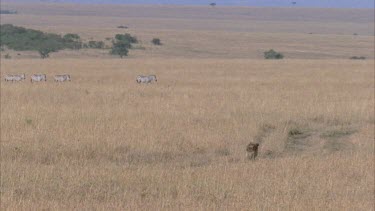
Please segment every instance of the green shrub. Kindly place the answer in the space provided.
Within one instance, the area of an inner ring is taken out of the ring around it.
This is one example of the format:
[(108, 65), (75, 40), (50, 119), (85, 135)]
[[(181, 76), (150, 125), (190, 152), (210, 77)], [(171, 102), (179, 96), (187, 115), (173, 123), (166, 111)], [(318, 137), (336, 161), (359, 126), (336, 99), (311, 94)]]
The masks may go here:
[(350, 59), (355, 60), (364, 60), (367, 58), (363, 56), (353, 56), (351, 57), (350, 58)]
[(284, 57), (285, 56), (281, 53), (277, 52), (272, 49), (271, 49), (268, 51), (264, 52), (264, 58), (267, 59), (283, 59)]
[(103, 49), (105, 45), (106, 44), (102, 41), (89, 41), (88, 43), (88, 47), (90, 48)]
[(136, 37), (135, 36), (131, 36), (131, 35), (127, 33), (125, 34), (117, 34), (115, 35), (115, 39), (118, 41), (123, 41), (128, 42), (132, 44), (133, 43), (138, 43), (138, 41)]
[(153, 38), (151, 42), (155, 45), (161, 45), (161, 40), (158, 38)]

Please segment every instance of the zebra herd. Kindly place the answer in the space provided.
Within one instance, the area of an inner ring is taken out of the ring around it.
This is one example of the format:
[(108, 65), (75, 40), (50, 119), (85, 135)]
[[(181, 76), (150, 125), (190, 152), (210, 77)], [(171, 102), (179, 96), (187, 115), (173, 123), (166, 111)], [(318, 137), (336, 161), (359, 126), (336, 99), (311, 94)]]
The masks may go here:
[[(138, 75), (136, 79), (136, 82), (139, 83), (144, 83), (149, 84), (147, 83), (157, 82), (157, 78), (156, 75), (150, 75), (146, 76), (142, 75)], [(24, 74), (6, 74), (4, 78), (8, 83), (8, 81), (15, 82), (22, 81), (26, 79), (26, 75)], [(35, 82), (47, 81), (47, 77), (46, 74), (35, 74), (31, 75), (30, 79), (32, 83)], [(67, 74), (62, 74), (64, 75), (55, 75), (54, 77), (54, 81), (56, 82), (60, 82), (71, 81), (71, 76)]]
[[(9, 75), (5, 75), (4, 80), (8, 82), (8, 81), (15, 82), (22, 81), (26, 79), (26, 75), (24, 74), (7, 74)], [(47, 77), (46, 74), (34, 74), (30, 76), (30, 80), (32, 83), (35, 82), (47, 81)], [(65, 75), (55, 75), (54, 77), (54, 81), (56, 82), (60, 82), (71, 81), (71, 76), (67, 74), (63, 74)]]

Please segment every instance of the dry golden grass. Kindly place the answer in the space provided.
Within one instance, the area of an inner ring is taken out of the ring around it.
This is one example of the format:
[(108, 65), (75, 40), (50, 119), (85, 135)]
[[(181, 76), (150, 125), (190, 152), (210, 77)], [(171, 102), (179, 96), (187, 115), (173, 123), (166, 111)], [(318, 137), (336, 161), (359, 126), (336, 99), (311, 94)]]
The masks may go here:
[[(217, 210), (374, 210), (374, 69), (374, 60), (355, 61), (341, 58), (359, 54), (373, 58), (373, 36), (338, 35), (347, 23), (333, 17), (330, 24), (341, 23), (312, 40), (304, 34), (304, 26), (293, 20), (278, 23), (297, 27), (295, 33), (271, 34), (278, 21), (271, 22), (260, 32), (240, 32), (241, 22), (233, 26), (225, 25), (219, 30), (210, 30), (211, 23), (220, 23), (209, 18), (193, 21), (190, 29), (184, 31), (176, 24), (192, 19), (173, 12), (170, 18), (160, 17), (160, 11), (147, 18), (133, 17), (140, 28), (132, 27), (131, 32), (145, 42), (156, 33), (168, 44), (157, 48), (143, 42), (146, 50), (133, 50), (129, 59), (110, 58), (104, 51), (59, 52), (44, 60), (34, 58), (35, 54), (29, 53), (7, 60), (1, 59), (1, 76), (7, 73), (26, 73), (28, 77), (34, 73), (46, 73), (48, 82), (31, 84), (29, 80), (18, 83), (1, 83), (1, 210), (8, 210)], [(87, 40), (95, 30), (95, 38), (104, 38), (119, 32), (115, 27), (121, 20), (117, 17), (90, 17), (85, 24), (78, 25), (79, 18), (69, 15), (54, 16), (45, 12), (18, 5), (31, 15), (6, 16), (5, 22), (61, 33), (78, 32)], [(296, 58), (316, 58), (273, 61), (246, 58), (262, 58), (262, 47), (290, 50), (286, 55)], [(251, 141), (261, 142), (258, 161), (246, 161), (246, 145)], [(140, 85), (135, 82), (137, 74), (157, 74), (157, 84)], [(72, 82), (56, 84), (51, 76), (62, 73), (72, 74)], [(156, 19), (152, 16), (163, 19), (170, 28), (162, 30), (152, 27)], [(347, 31), (363, 28), (369, 22), (361, 18)], [(308, 44), (316, 54), (301, 54), (297, 49), (305, 49)], [(318, 19), (313, 19), (316, 29), (324, 29), (324, 24)], [(177, 40), (181, 36), (188, 38), (193, 35), (207, 35), (186, 40)], [(237, 38), (233, 43), (218, 45), (224, 40)], [(112, 21), (119, 21), (110, 27), (101, 27)], [(100, 9), (86, 6), (90, 12)], [(200, 51), (193, 54), (189, 46)], [(238, 16), (227, 18), (236, 22)], [(247, 44), (245, 40), (252, 40), (254, 44)], [(198, 29), (206, 24), (209, 29)], [(233, 45), (230, 51), (225, 50)]]
[[(374, 84), (373, 61), (358, 62), (341, 60), (323, 61), (292, 60), (278, 61), (230, 60), (102, 60), (31, 60), (3, 60), (2, 70), (24, 70), (28, 75), (37, 70), (50, 75), (63, 72), (72, 73), (73, 79), (72, 83), (56, 84), (50, 80), (46, 83), (32, 84), (27, 81), (15, 84), (2, 82), (1, 86), (2, 194), (2, 207), (6, 209), (38, 209), (42, 208), (63, 209), (152, 209), (255, 209), (267, 209), (303, 210), (307, 209), (364, 210), (373, 210), (374, 165), (373, 154), (374, 123), (373, 96)], [(261, 139), (260, 159), (254, 163), (245, 160), (245, 145), (255, 138)], [(135, 76), (140, 73), (156, 73), (159, 78), (158, 84), (146, 85), (135, 84)], [(307, 139), (288, 137), (288, 133), (296, 128), (309, 135)]]

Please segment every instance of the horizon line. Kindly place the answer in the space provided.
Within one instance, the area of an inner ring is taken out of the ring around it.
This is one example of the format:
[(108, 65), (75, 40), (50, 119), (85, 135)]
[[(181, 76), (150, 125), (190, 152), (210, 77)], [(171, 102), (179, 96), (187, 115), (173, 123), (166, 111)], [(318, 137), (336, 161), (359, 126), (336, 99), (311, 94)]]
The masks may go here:
[(167, 3), (158, 3), (160, 4), (152, 3), (132, 3), (100, 2), (91, 3), (85, 2), (52, 2), (44, 1), (46, 2), (41, 1), (35, 2), (27, 2), (23, 1), (13, 2), (6, 0), (1, 2), (1, 4), (7, 3), (5, 4), (43, 4), (56, 5), (60, 4), (83, 5), (117, 5), (140, 6), (181, 6), (204, 7), (210, 7), (214, 8), (233, 7), (256, 8), (284, 8), (307, 9), (375, 9), (375, 7), (331, 7), (313, 6), (309, 6), (287, 5), (268, 5), (270, 6), (265, 5), (261, 6), (262, 5), (237, 5), (223, 4), (212, 6), (209, 5), (211, 4), (189, 4)]

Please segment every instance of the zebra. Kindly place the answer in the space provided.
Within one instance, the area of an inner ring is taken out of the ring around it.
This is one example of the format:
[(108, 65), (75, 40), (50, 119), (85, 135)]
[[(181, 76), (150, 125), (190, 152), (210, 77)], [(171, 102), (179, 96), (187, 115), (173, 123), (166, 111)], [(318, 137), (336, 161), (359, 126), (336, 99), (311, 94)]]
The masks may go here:
[(66, 74), (62, 75), (55, 75), (54, 78), (55, 82), (58, 82), (71, 81), (71, 79), (70, 75)]
[(153, 81), (157, 82), (157, 78), (156, 75), (149, 75), (148, 78), (152, 81)]
[(147, 76), (139, 75), (138, 75), (136, 79), (136, 82), (139, 83), (148, 83), (148, 79)]
[(157, 82), (157, 79), (155, 75), (144, 76), (142, 75), (138, 75), (136, 79), (136, 82), (139, 83), (150, 83), (154, 81)]
[(20, 77), (21, 77), (22, 80), (25, 80), (26, 79), (26, 75), (24, 74), (17, 74), (13, 76)]
[(15, 74), (13, 75), (7, 75), (4, 77), (5, 81), (13, 81), (11, 82), (17, 81), (21, 81), (25, 79), (26, 78), (25, 74)]
[(35, 82), (33, 81), (38, 82), (43, 81), (47, 81), (47, 78), (45, 74), (35, 74), (31, 76), (31, 82)]

